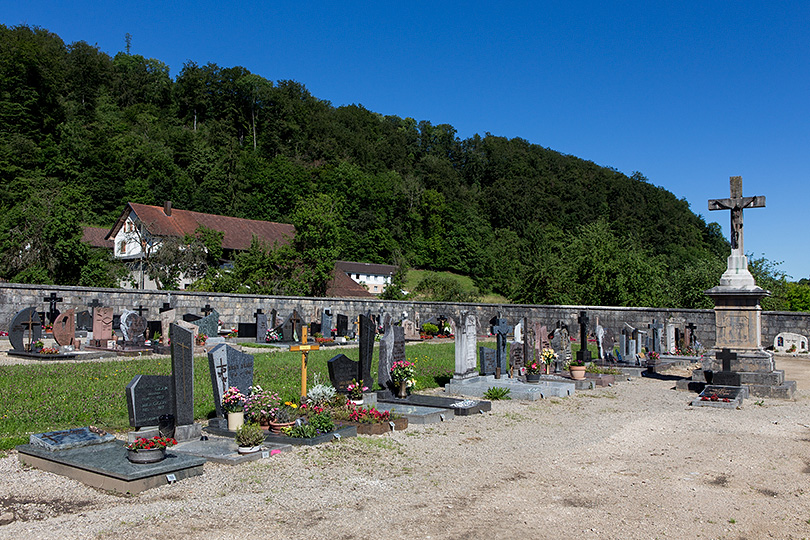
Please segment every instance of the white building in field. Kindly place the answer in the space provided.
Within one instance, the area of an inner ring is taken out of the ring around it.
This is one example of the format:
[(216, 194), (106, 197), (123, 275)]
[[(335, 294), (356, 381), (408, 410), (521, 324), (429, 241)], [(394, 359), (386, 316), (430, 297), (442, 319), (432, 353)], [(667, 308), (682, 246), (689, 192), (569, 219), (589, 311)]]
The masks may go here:
[(386, 287), (391, 281), (397, 269), (395, 265), (389, 265), (343, 261), (336, 261), (335, 266), (336, 271), (341, 271), (345, 273), (355, 282), (365, 287), (372, 294), (377, 295), (381, 294)]

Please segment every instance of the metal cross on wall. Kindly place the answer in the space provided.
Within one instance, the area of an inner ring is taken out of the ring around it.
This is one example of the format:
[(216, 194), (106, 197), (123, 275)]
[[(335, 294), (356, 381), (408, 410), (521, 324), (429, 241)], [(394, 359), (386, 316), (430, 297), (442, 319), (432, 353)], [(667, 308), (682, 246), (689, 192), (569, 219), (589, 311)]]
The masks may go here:
[(738, 176), (730, 177), (730, 198), (722, 199), (712, 199), (708, 201), (708, 207), (710, 211), (717, 210), (731, 210), (731, 230), (730, 237), (732, 250), (737, 250), (739, 254), (744, 255), (743, 246), (743, 208), (756, 208), (765, 207), (765, 196), (742, 197), (742, 177)]
[(727, 348), (723, 348), (720, 352), (715, 353), (716, 359), (723, 361), (722, 362), (722, 371), (726, 372), (731, 371), (731, 361), (737, 359), (737, 353), (731, 351)]
[(205, 314), (203, 315), (207, 316), (215, 310), (207, 303), (204, 308), (203, 307), (201, 311)]
[(56, 293), (52, 292), (49, 297), (44, 297), (42, 301), (49, 302), (49, 308), (48, 317), (52, 325), (56, 318), (60, 313), (57, 307), (57, 302), (63, 302), (63, 297), (57, 297)]
[(137, 308), (137, 309), (132, 310), (139, 314), (139, 316), (143, 317), (143, 313), (144, 311), (148, 313), (148, 308), (144, 308), (142, 305)]

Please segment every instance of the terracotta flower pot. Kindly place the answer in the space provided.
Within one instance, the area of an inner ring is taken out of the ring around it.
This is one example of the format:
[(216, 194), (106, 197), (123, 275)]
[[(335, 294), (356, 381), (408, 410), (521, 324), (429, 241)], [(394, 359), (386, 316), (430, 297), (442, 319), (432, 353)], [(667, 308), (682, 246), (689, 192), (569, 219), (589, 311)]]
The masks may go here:
[(569, 366), (569, 369), (572, 379), (577, 380), (582, 380), (585, 378), (586, 368), (585, 366)]
[(283, 423), (277, 423), (271, 421), (269, 425), (270, 425), (270, 432), (274, 434), (281, 434), (281, 430), (286, 427), (294, 426), (295, 421)]

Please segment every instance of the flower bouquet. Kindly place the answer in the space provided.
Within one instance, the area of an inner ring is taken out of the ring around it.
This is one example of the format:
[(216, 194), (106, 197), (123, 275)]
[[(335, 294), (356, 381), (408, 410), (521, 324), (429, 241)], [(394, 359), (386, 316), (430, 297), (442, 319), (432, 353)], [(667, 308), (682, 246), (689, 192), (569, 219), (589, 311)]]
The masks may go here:
[(165, 459), (165, 452), (167, 447), (177, 444), (176, 440), (170, 437), (156, 436), (150, 439), (144, 438), (139, 438), (124, 446), (127, 451), (127, 458), (130, 462), (138, 464), (154, 463)]
[(363, 393), (368, 390), (369, 387), (363, 386), (354, 379), (352, 381), (347, 387), (350, 399), (357, 401), (363, 401)]
[(229, 413), (240, 412), (244, 412), (244, 406), (245, 396), (239, 391), (237, 387), (230, 387), (224, 392), (222, 400), (222, 409)]
[(278, 393), (263, 390), (260, 386), (250, 386), (250, 394), (244, 400), (244, 411), (248, 421), (257, 423), (261, 425), (269, 425), (269, 422), (275, 417), (275, 413), (280, 404), (280, 399)]

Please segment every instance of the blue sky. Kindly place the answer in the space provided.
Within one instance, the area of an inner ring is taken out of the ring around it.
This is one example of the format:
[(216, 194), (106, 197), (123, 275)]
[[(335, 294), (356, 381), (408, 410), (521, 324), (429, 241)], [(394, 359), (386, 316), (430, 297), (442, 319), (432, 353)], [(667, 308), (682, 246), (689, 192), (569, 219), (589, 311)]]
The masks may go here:
[(693, 211), (721, 224), (727, 237), (729, 212), (707, 212), (707, 199), (728, 197), (728, 177), (742, 175), (744, 195), (766, 195), (767, 207), (745, 211), (745, 249), (773, 261), (784, 261), (779, 268), (796, 279), (810, 276), (810, 241), (805, 220), (810, 199), (810, 1), (759, 2), (616, 2), (574, 1), (546, 2), (320, 2), (218, 1), (170, 2), (0, 1), (0, 22), (8, 26), (23, 24), (43, 27), (58, 34), (68, 44), (82, 39), (112, 55), (124, 49), (124, 34), (132, 34), (132, 53), (164, 61), (175, 77), (186, 61), (243, 67), (270, 80), (292, 79), (303, 83), (315, 96), (336, 106), (357, 103), (372, 111), (453, 125), (462, 139), (477, 133), (516, 137), (631, 174), (636, 170), (689, 203)]

